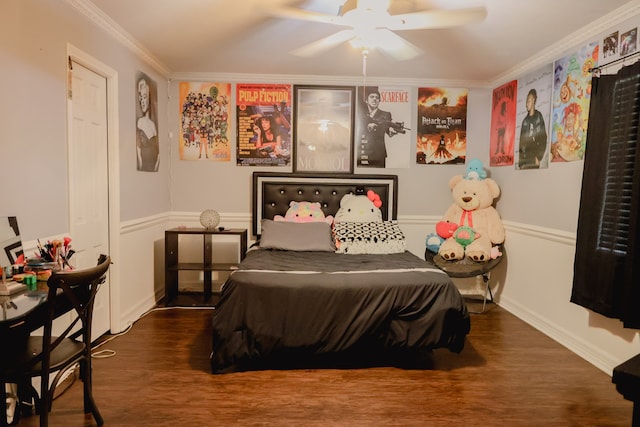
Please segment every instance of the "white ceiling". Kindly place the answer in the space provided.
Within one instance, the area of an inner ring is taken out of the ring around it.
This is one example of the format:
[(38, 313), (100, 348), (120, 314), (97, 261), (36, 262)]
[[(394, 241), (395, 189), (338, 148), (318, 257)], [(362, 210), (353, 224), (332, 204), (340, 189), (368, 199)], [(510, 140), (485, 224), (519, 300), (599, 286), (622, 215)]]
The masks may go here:
[[(347, 43), (315, 57), (304, 59), (289, 54), (291, 50), (340, 30), (337, 26), (272, 17), (263, 10), (271, 5), (286, 5), (335, 14), (342, 0), (86, 0), (97, 7), (146, 50), (148, 55), (169, 74), (194, 73), (231, 73), (342, 76), (362, 76), (362, 59), (360, 53)], [(393, 0), (393, 11), (409, 11), (435, 8), (446, 9), (485, 5), (489, 14), (483, 22), (450, 29), (404, 31), (399, 34), (423, 50), (424, 54), (413, 60), (398, 62), (380, 52), (370, 52), (366, 75), (373, 77), (456, 80), (488, 82), (528, 61), (548, 48), (587, 30), (610, 23), (611, 17), (638, 4), (636, 0)], [(67, 0), (73, 5), (81, 2)]]

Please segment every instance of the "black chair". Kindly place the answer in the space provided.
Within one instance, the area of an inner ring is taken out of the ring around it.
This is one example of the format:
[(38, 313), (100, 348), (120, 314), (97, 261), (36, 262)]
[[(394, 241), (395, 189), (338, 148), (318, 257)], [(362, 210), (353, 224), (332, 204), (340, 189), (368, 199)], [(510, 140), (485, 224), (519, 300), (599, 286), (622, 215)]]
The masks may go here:
[[(17, 383), (21, 401), (33, 399), (42, 426), (48, 426), (48, 414), (51, 409), (55, 387), (67, 369), (77, 363), (80, 367), (80, 378), (83, 382), (84, 390), (84, 413), (91, 412), (98, 425), (103, 425), (103, 419), (95, 403), (92, 392), (91, 337), (91, 330), (94, 302), (100, 284), (104, 282), (106, 273), (111, 263), (110, 257), (101, 254), (96, 267), (79, 270), (63, 271), (54, 271), (48, 281), (48, 298), (43, 310), (32, 314), (43, 316), (44, 336), (29, 336), (26, 340), (26, 344), (3, 355), (0, 367), (0, 378), (2, 385), (0, 411), (0, 425), (7, 425), (6, 396), (5, 383)], [(52, 325), (55, 318), (70, 311), (74, 314), (74, 319), (60, 336), (52, 336)], [(32, 377), (41, 377), (40, 397), (31, 384)], [(50, 386), (50, 374), (57, 373)], [(17, 408), (15, 417), (20, 416)]]

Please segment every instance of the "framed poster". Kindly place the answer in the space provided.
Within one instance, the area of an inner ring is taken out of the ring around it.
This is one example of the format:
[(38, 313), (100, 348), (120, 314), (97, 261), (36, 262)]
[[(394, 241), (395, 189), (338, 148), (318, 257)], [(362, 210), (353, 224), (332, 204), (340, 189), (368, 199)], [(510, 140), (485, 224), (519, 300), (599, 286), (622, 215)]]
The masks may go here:
[(467, 152), (467, 110), (468, 88), (424, 87), (418, 89), (418, 110), (416, 160), (417, 164), (436, 165), (444, 165), (465, 164)]
[(341, 86), (336, 87), (326, 86), (312, 86), (294, 85), (294, 117), (293, 172), (313, 173), (318, 172), (327, 172), (352, 174), (354, 169), (353, 161), (354, 157), (353, 131), (355, 108), (355, 87)]
[(288, 166), (291, 161), (291, 93), (292, 85), (284, 84), (247, 84), (237, 83), (236, 88), (236, 126), (238, 139), (236, 157), (238, 166)]

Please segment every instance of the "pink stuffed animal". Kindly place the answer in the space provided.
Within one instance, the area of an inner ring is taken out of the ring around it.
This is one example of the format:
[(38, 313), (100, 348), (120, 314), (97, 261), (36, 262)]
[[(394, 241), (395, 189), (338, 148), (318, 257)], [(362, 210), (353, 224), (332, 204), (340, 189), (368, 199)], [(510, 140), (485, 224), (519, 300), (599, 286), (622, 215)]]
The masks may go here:
[(303, 201), (299, 202), (295, 201), (291, 201), (290, 206), (284, 216), (278, 215), (274, 216), (274, 221), (301, 222), (301, 223), (312, 222), (326, 222), (330, 224), (333, 222), (333, 215), (326, 216), (322, 210), (319, 202), (309, 202)]

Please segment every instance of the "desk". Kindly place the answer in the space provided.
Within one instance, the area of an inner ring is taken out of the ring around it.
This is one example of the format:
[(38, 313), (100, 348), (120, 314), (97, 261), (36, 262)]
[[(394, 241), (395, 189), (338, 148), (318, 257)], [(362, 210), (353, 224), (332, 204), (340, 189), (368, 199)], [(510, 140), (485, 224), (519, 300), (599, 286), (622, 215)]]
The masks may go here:
[[(34, 291), (23, 291), (7, 296), (0, 296), (0, 302), (2, 306), (2, 314), (0, 318), (0, 338), (4, 339), (5, 334), (11, 330), (18, 327), (25, 327), (29, 333), (43, 325), (43, 311), (47, 298), (47, 290), (39, 290)], [(35, 315), (42, 311), (42, 316)]]
[[(39, 282), (37, 291), (23, 291), (7, 296), (0, 296), (0, 302), (2, 306), (2, 313), (0, 319), (0, 341), (10, 346), (18, 346), (21, 341), (26, 340), (30, 333), (43, 326), (47, 315), (46, 310), (47, 308), (48, 288), (45, 282)], [(72, 310), (73, 306), (67, 298), (56, 297), (55, 316), (58, 317)], [(62, 289), (58, 291), (62, 294)]]

